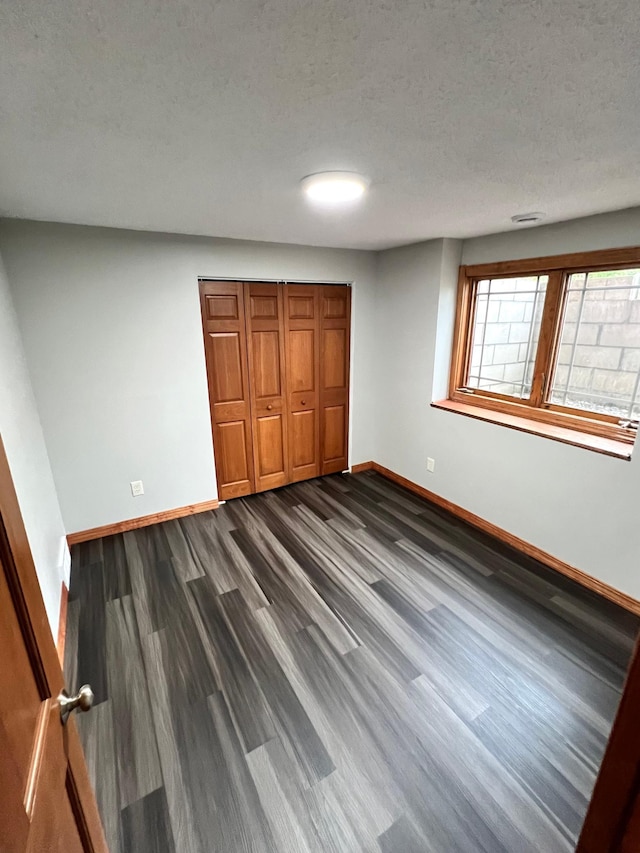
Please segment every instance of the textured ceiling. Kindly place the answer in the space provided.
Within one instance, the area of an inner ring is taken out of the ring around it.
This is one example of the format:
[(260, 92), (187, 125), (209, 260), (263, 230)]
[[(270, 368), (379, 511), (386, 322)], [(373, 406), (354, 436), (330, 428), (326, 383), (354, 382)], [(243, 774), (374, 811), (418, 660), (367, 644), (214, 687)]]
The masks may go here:
[[(640, 204), (640, 3), (636, 0), (216, 0), (6, 0), (0, 13), (0, 214), (17, 217), (319, 245), (379, 248), (440, 236), (462, 237), (510, 229), (511, 214), (542, 209), (552, 221)], [(342, 215), (320, 213), (306, 206), (297, 183), (304, 174), (326, 169), (363, 171), (373, 182), (364, 204)]]

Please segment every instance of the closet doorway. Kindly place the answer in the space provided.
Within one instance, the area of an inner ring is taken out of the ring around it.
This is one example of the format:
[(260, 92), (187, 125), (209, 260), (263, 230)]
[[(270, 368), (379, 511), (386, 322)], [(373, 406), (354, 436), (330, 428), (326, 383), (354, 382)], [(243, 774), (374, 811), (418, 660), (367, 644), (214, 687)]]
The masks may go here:
[(348, 427), (351, 289), (346, 285), (264, 283), (203, 280), (199, 282), (215, 458), (219, 499), (224, 500), (347, 469), (348, 461)]

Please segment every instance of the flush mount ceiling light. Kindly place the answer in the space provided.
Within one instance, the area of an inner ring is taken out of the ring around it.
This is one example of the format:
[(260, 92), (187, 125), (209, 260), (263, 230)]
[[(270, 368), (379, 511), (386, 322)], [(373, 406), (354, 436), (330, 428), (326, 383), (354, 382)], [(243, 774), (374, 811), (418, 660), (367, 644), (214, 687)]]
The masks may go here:
[(370, 182), (367, 178), (354, 172), (344, 171), (332, 171), (312, 174), (303, 178), (301, 184), (304, 192), (308, 199), (314, 203), (327, 206), (338, 206), (353, 203), (360, 199), (368, 187)]
[(539, 222), (545, 218), (545, 214), (542, 212), (530, 212), (528, 213), (518, 214), (511, 217), (511, 221), (515, 224), (533, 224)]

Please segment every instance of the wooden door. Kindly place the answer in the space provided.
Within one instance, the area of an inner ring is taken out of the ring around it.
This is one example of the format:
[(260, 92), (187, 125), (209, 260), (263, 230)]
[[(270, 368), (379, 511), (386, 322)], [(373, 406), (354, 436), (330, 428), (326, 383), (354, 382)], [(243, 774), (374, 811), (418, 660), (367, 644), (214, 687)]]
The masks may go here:
[(345, 470), (348, 465), (348, 434), (350, 347), (350, 324), (351, 290), (345, 286), (320, 285), (319, 289), (320, 309), (320, 449), (321, 475)]
[(318, 476), (320, 472), (320, 424), (319, 420), (320, 346), (319, 287), (311, 285), (286, 285), (284, 289), (284, 310), (288, 385), (287, 403), (288, 423), (288, 452), (291, 482)]
[(216, 470), (219, 499), (225, 499), (251, 494), (254, 490), (254, 469), (244, 296), (243, 283), (200, 281), (200, 293)]
[(576, 849), (576, 853), (637, 853), (640, 848), (640, 638), (638, 638), (627, 674), (623, 692)]
[(57, 697), (63, 687), (63, 678), (47, 619), (3, 446), (0, 440), (0, 648), (2, 652), (0, 671), (0, 852), (5, 853), (40, 853), (44, 851), (108, 853), (75, 725), (72, 718), (63, 727)]
[(253, 432), (253, 450), (255, 491), (259, 492), (287, 484), (290, 480), (287, 447), (286, 390), (287, 386), (284, 337), (283, 300), (283, 287), (273, 283), (245, 283), (245, 297), (251, 405)]

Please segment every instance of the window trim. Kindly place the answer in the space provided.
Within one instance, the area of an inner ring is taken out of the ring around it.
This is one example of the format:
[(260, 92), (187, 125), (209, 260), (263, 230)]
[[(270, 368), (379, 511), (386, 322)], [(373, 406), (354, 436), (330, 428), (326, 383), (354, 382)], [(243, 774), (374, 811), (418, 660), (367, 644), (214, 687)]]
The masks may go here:
[[(476, 407), (494, 413), (490, 420), (496, 421), (495, 413), (518, 417), (550, 426), (570, 429), (580, 433), (613, 440), (624, 445), (634, 445), (638, 430), (620, 426), (619, 419), (614, 416), (590, 412), (575, 413), (579, 410), (551, 403), (544, 403), (551, 377), (549, 367), (554, 364), (561, 337), (561, 319), (567, 292), (564, 285), (568, 275), (579, 272), (621, 269), (631, 266), (640, 266), (640, 246), (471, 265), (460, 266), (449, 388), (449, 400), (464, 406)], [(464, 388), (471, 355), (476, 282), (482, 279), (544, 274), (549, 276), (532, 383), (530, 399), (520, 401), (506, 395)]]

